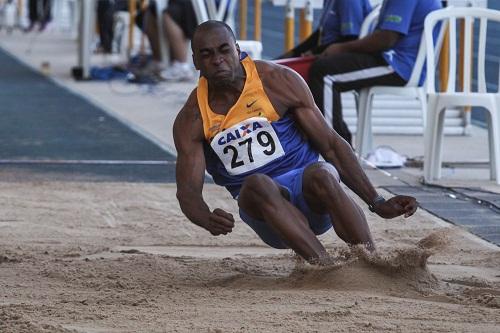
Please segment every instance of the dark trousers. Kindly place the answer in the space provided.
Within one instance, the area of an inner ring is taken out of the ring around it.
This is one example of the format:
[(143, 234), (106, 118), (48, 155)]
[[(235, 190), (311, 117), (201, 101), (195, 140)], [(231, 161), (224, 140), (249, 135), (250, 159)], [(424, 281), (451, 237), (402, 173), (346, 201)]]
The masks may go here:
[(118, 11), (128, 11), (128, 0), (99, 0), (97, 3), (97, 21), (99, 29), (100, 45), (105, 53), (112, 53), (112, 43), (114, 36), (114, 14)]
[(324, 114), (324, 77), (328, 75), (333, 76), (333, 91), (332, 111), (333, 121), (332, 126), (346, 141), (352, 144), (352, 136), (346, 124), (343, 120), (341, 98), (341, 92), (359, 89), (377, 85), (396, 86), (404, 86), (407, 82), (391, 69), (380, 54), (344, 53), (315, 60), (310, 69), (308, 83), (317, 106)]
[(29, 19), (31, 24), (36, 23), (34, 22), (46, 23), (50, 22), (52, 18), (51, 15), (51, 0), (29, 0), (28, 7), (29, 14)]
[(99, 0), (97, 4), (97, 21), (99, 29), (100, 45), (105, 53), (112, 53), (112, 44), (114, 33), (113, 26), (114, 28), (114, 15), (115, 11), (113, 2), (108, 0)]

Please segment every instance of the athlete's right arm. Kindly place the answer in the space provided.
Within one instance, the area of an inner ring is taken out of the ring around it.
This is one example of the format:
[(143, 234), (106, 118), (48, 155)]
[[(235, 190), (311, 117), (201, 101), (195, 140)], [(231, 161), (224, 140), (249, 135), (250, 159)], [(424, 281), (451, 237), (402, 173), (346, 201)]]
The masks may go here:
[(232, 231), (234, 224), (234, 220), (232, 215), (220, 209), (215, 209), (212, 213), (204, 200), (202, 194), (205, 173), (205, 161), (203, 151), (203, 142), (204, 138), (202, 121), (198, 107), (195, 93), (193, 92), (175, 120), (173, 131), (174, 140), (177, 151), (176, 173), (177, 193), (177, 197), (182, 211), (188, 219), (197, 225), (206, 229), (213, 235), (227, 234)]

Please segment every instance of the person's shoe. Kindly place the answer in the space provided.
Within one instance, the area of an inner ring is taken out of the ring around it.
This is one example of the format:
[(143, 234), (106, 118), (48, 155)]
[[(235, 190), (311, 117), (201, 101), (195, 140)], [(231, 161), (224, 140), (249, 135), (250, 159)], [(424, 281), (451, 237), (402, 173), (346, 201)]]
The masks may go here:
[(165, 80), (170, 81), (174, 81), (178, 82), (185, 81), (190, 81), (194, 79), (194, 73), (189, 63), (174, 62), (171, 67), (163, 71), (162, 71), (161, 75)]

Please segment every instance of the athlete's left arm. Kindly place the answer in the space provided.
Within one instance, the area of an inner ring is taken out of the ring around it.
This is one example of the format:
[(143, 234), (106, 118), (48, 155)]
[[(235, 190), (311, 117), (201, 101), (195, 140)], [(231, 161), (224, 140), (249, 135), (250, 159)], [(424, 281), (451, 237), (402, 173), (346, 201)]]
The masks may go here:
[(368, 204), (372, 206), (375, 212), (382, 217), (389, 218), (401, 215), (410, 216), (417, 210), (416, 198), (404, 196), (396, 196), (387, 201), (383, 202), (361, 167), (350, 145), (327, 124), (323, 116), (315, 104), (313, 97), (305, 81), (296, 73), (287, 68), (280, 66), (273, 71), (273, 80), (265, 80), (272, 85), (267, 90), (281, 103), (293, 112), (294, 119), (315, 149), (323, 156), (325, 160), (333, 164), (337, 169), (343, 182)]

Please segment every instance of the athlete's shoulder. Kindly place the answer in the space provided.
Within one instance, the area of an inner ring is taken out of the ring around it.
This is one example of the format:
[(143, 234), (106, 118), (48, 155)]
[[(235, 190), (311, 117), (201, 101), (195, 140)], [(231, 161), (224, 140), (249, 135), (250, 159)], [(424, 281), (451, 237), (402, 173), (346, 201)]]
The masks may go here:
[(291, 72), (290, 68), (271, 61), (261, 60), (254, 60), (254, 61), (257, 71), (260, 77), (272, 75), (270, 76), (282, 75), (285, 73)]
[(296, 82), (296, 80), (301, 80), (300, 76), (294, 71), (288, 67), (283, 65), (278, 64), (273, 62), (260, 60), (256, 60), (255, 63), (257, 71), (261, 80), (263, 84), (266, 88), (278, 87), (287, 82)]
[(304, 79), (295, 71), (286, 66), (274, 63), (264, 61), (260, 61), (256, 64), (263, 87), (267, 95), (275, 107), (284, 110), (288, 110), (303, 107), (313, 107), (314, 103), (311, 93)]
[(202, 123), (200, 111), (197, 98), (197, 87), (191, 93), (188, 98), (186, 102), (177, 115), (174, 124), (174, 137), (178, 136), (189, 135), (189, 132), (194, 128), (198, 129), (201, 128), (202, 130)]
[(194, 88), (190, 94), (184, 105), (177, 116), (186, 116), (193, 115), (200, 112), (199, 107), (197, 95), (197, 88)]
[(253, 60), (259, 74), (262, 72), (263, 73), (271, 71), (277, 67), (279, 65), (271, 61), (263, 60)]

